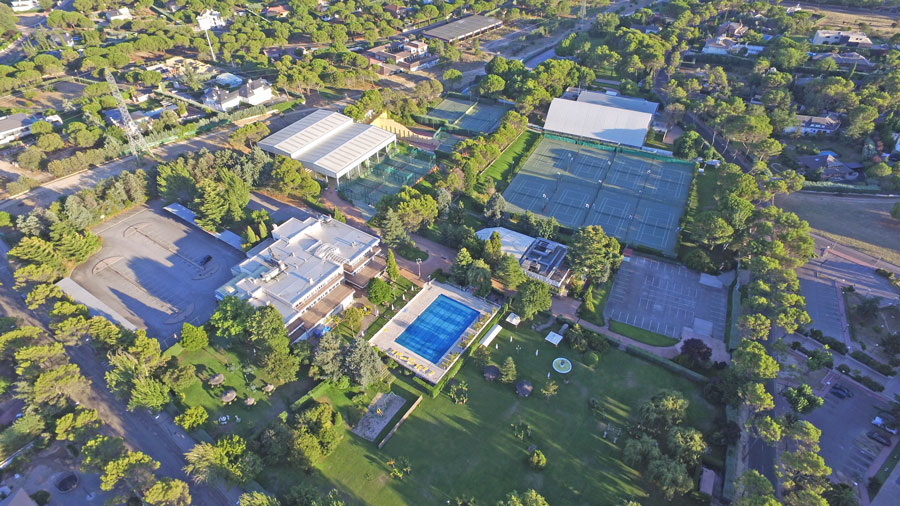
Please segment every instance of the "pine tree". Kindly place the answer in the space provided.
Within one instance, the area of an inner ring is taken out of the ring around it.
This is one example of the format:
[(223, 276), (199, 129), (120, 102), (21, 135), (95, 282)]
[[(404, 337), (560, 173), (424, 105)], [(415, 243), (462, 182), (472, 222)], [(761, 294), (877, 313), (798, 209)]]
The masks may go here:
[(394, 248), (406, 243), (408, 240), (407, 232), (397, 214), (393, 209), (389, 209), (386, 213), (381, 226), (381, 233), (383, 242), (388, 246)]
[(260, 224), (259, 222), (259, 236), (260, 240), (264, 239), (269, 236), (268, 235), (269, 233), (267, 225), (265, 222), (261, 222)]
[(516, 366), (514, 361), (511, 356), (506, 358), (500, 369), (500, 381), (504, 383), (511, 383), (515, 381), (517, 376)]
[(451, 277), (453, 282), (459, 285), (465, 285), (467, 282), (468, 268), (473, 260), (467, 249), (464, 247), (460, 249), (454, 262), (451, 267)]
[(491, 235), (485, 246), (485, 260), (491, 267), (498, 265), (502, 257), (502, 246), (500, 234), (495, 230)]
[(397, 263), (394, 254), (392, 250), (388, 249), (386, 263), (386, 268), (387, 274), (389, 278), (392, 282), (396, 283), (401, 277)]
[(507, 287), (511, 289), (516, 289), (521, 283), (525, 281), (527, 277), (517, 259), (511, 255), (503, 255), (496, 269), (495, 275), (497, 279)]
[(212, 180), (204, 180), (199, 185), (200, 194), (194, 201), (194, 206), (198, 211), (196, 221), (197, 225), (207, 230), (214, 231), (219, 227), (224, 217), (228, 211), (228, 204), (222, 194), (222, 190), (218, 184)]
[(247, 224), (246, 235), (246, 241), (249, 246), (255, 244), (259, 241), (259, 237), (256, 234), (251, 226)]

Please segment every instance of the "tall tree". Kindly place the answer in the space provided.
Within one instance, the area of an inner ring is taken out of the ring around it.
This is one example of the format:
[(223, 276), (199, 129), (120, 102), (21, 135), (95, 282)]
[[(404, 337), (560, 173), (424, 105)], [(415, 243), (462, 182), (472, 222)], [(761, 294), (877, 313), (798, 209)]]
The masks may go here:
[(572, 244), (569, 250), (569, 261), (575, 271), (594, 282), (602, 283), (607, 281), (612, 271), (620, 266), (623, 257), (620, 252), (620, 245), (616, 239), (605, 234), (601, 226), (594, 225), (579, 229), (576, 233)]
[(520, 287), (512, 302), (512, 309), (524, 319), (528, 320), (534, 317), (537, 313), (550, 309), (552, 302), (549, 286), (535, 279), (527, 279)]

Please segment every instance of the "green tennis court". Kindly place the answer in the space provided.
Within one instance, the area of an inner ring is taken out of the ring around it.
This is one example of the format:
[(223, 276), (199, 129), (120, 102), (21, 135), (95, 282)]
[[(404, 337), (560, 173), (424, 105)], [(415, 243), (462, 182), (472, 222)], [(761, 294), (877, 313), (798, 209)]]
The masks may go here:
[(425, 117), (448, 122), (452, 125), (474, 133), (489, 133), (497, 128), (503, 115), (513, 107), (501, 103), (493, 104), (483, 103), (476, 100), (453, 97), (447, 97), (429, 112)]
[(523, 213), (529, 211), (547, 217), (555, 217), (563, 226), (574, 228), (599, 224), (607, 233), (630, 245), (640, 245), (670, 254), (675, 253), (678, 224), (688, 195), (693, 169), (691, 164), (680, 161), (545, 135), (504, 193), (511, 211)]

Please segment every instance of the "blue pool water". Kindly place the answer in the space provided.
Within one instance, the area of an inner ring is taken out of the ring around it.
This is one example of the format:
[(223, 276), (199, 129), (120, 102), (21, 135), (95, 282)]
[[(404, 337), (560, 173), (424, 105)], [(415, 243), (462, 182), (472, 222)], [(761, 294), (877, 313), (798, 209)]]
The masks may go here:
[(427, 360), (436, 364), (441, 358), (461, 336), (466, 329), (477, 319), (479, 312), (444, 295), (439, 295), (394, 342), (403, 346)]

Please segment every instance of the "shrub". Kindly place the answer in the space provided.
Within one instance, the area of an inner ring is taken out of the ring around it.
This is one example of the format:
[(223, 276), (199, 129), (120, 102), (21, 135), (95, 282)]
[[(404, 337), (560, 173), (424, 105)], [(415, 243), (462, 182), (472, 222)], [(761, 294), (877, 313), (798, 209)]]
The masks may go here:
[(847, 346), (844, 342), (832, 337), (826, 336), (820, 331), (816, 329), (810, 330), (810, 337), (819, 342), (827, 346), (831, 349), (843, 355), (847, 354), (849, 350)]
[(182, 414), (175, 417), (175, 423), (182, 427), (188, 431), (192, 431), (201, 427), (208, 420), (208, 414), (205, 408), (201, 406), (194, 406), (189, 408)]
[(584, 359), (583, 361), (586, 365), (591, 366), (596, 365), (599, 361), (599, 357), (597, 353), (592, 350), (584, 355)]
[(855, 350), (850, 354), (853, 358), (864, 364), (883, 375), (888, 376), (893, 376), (897, 373), (887, 364), (880, 362), (869, 355), (859, 350)]
[(43, 506), (50, 502), (51, 494), (47, 491), (43, 490), (39, 490), (41, 491), (36, 492), (29, 497), (40, 506)]
[(845, 364), (841, 364), (836, 367), (836, 369), (841, 373), (847, 375), (849, 375), (850, 371), (851, 370), (849, 366)]
[(546, 466), (547, 460), (543, 453), (539, 450), (534, 450), (529, 458), (529, 464), (533, 469), (538, 470), (543, 470)]
[(878, 275), (885, 278), (890, 278), (892, 277), (892, 273), (888, 270), (883, 268), (877, 268), (875, 271), (876, 275)]
[(208, 344), (208, 337), (206, 332), (202, 326), (200, 327), (194, 326), (188, 323), (184, 323), (183, 325), (181, 338), (183, 349), (190, 351), (197, 351), (207, 346)]

